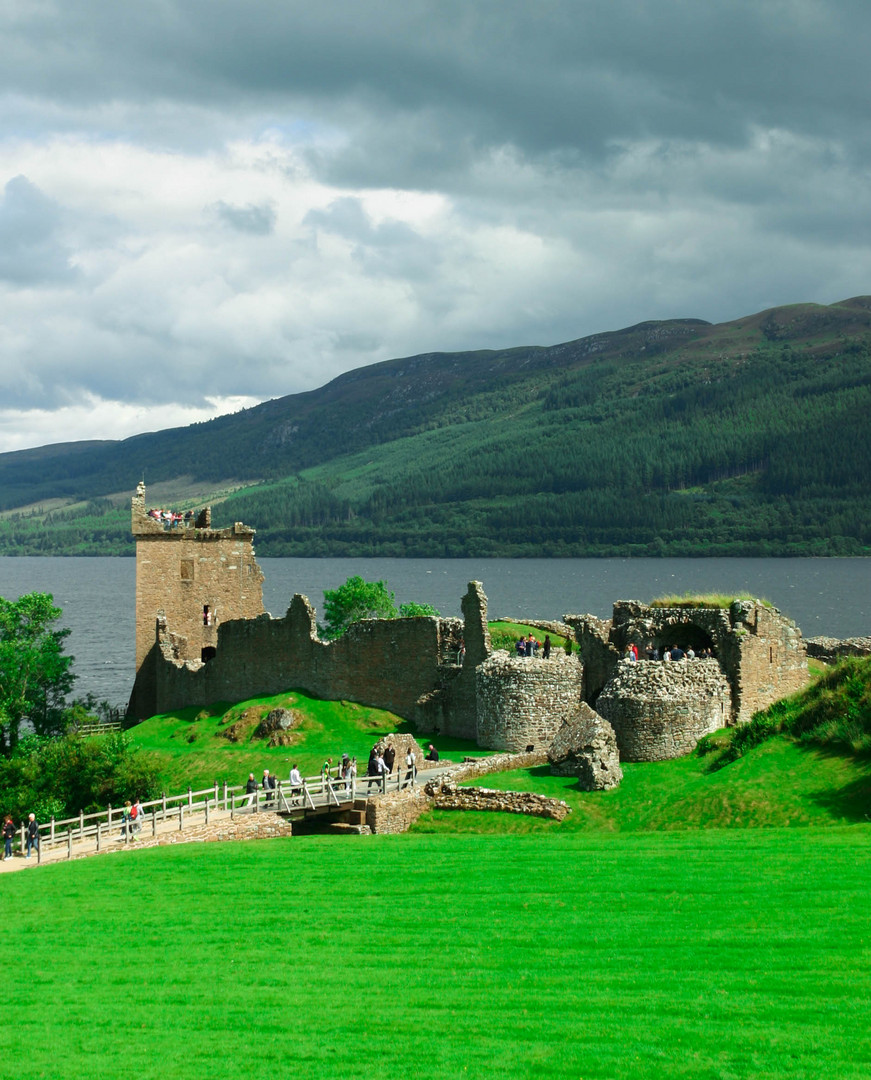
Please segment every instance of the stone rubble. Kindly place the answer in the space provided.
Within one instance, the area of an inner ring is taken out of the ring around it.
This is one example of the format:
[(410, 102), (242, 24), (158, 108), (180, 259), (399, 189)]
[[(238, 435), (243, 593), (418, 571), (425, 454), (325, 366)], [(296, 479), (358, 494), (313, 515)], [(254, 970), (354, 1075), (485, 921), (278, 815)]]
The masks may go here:
[(580, 703), (574, 716), (567, 719), (558, 732), (548, 752), (552, 775), (578, 776), (580, 789), (587, 791), (609, 790), (619, 785), (623, 777), (614, 728), (585, 703)]

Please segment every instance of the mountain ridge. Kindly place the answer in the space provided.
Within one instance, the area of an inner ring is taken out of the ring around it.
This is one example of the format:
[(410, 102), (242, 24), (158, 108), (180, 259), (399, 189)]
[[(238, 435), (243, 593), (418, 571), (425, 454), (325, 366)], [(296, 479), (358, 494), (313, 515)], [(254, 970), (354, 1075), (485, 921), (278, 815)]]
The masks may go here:
[[(779, 553), (820, 552), (825, 520), (838, 525), (834, 547), (858, 554), (869, 547), (865, 529), (851, 522), (865, 499), (871, 458), (863, 416), (871, 403), (871, 297), (859, 296), (831, 305), (799, 304), (776, 307), (718, 325), (694, 318), (646, 321), (554, 345), (453, 353), (428, 352), (347, 371), (318, 389), (278, 398), (202, 423), (110, 441), (68, 443), (0, 454), (0, 552), (130, 551), (121, 521), (127, 496), (141, 476), (167, 501), (190, 498), (194, 489), (223, 500), (218, 509), (257, 527), (261, 553), (410, 553), (434, 548), (423, 540), (425, 520), (449, 522), (448, 552), (522, 551), (500, 536), (508, 499), (520, 521), (537, 500), (600, 499), (600, 513), (627, 521), (624, 530), (594, 524), (584, 508), (549, 505), (537, 535), (518, 546), (525, 553), (551, 543), (543, 529), (556, 529), (558, 553), (602, 553), (655, 549), (684, 550), (684, 542), (655, 524), (675, 516), (676, 508), (694, 499), (706, 524), (690, 529), (693, 553), (713, 547)], [(742, 526), (734, 543), (713, 535), (704, 504), (717, 505), (714, 524), (741, 508), (758, 516), (757, 529)], [(777, 525), (776, 499), (797, 501), (786, 532)], [(840, 444), (848, 462), (858, 456), (865, 465), (833, 470), (828, 459)], [(627, 539), (633, 505), (639, 510), (660, 508), (639, 518), (639, 543)], [(40, 515), (39, 500), (52, 500), (52, 510)], [(56, 506), (68, 502), (69, 523)], [(534, 449), (512, 454), (510, 443)]]

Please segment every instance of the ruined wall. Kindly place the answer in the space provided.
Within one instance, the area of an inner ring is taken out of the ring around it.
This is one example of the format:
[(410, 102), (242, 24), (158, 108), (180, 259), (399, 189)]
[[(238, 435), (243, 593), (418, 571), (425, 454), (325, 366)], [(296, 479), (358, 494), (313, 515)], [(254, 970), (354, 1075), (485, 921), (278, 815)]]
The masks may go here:
[(826, 636), (819, 636), (805, 639), (806, 646), (808, 655), (829, 664), (835, 663), (840, 659), (847, 656), (871, 656), (871, 637), (867, 636), (854, 637), (845, 639), (838, 639)]
[(667, 649), (676, 644), (685, 651), (690, 645), (696, 651), (710, 646), (731, 689), (731, 707), (726, 723), (747, 722), (755, 711), (800, 688), (807, 680), (806, 650), (796, 625), (775, 609), (756, 601), (736, 600), (728, 608), (652, 607), (633, 601), (616, 602), (611, 622), (603, 622), (591, 616), (566, 616), (578, 639), (584, 670), (584, 699), (598, 709), (598, 695), (612, 678), (630, 643), (636, 644), (642, 657), (648, 648)]
[(255, 695), (276, 694), (293, 687), (327, 699), (346, 698), (390, 711), (409, 719), (417, 719), (419, 700), (440, 687), (440, 618), (421, 618), (365, 621), (352, 625), (340, 639), (327, 643), (317, 639), (314, 611), (307, 599), (297, 593), (284, 619), (273, 619), (268, 615), (221, 624), (218, 628), (216, 656), (207, 662), (177, 663), (164, 649), (156, 671), (157, 711), (188, 705), (204, 705), (217, 700), (239, 701)]
[[(420, 618), (363, 621), (352, 625), (342, 637), (329, 643), (318, 639), (314, 612), (307, 598), (297, 594), (284, 618), (275, 620), (267, 614), (218, 624), (215, 636), (215, 655), (207, 661), (185, 658), (169, 620), (160, 616), (154, 623), (155, 644), (138, 673), (127, 713), (137, 718), (189, 705), (204, 706), (219, 700), (239, 701), (255, 695), (276, 694), (293, 687), (327, 699), (345, 698), (390, 711), (417, 724), (420, 731), (433, 731), (475, 738), (475, 699), (467, 687), (474, 684), (475, 668), (469, 657), (484, 654), (487, 644), (474, 620), (471, 627), (456, 619)], [(469, 585), (475, 611), (487, 606), (477, 582)], [(466, 663), (456, 664), (458, 644), (466, 636)]]
[(477, 673), (477, 742), (481, 747), (519, 751), (531, 744), (537, 748), (547, 748), (564, 721), (573, 711), (580, 698), (582, 673), (577, 658), (553, 655), (550, 660), (513, 657), (499, 650), (479, 666)]
[[(205, 527), (188, 526), (166, 529), (146, 513), (144, 484), (140, 484), (132, 501), (132, 530), (136, 540), (136, 671), (140, 669), (155, 644), (155, 623), (159, 614), (163, 614), (173, 635), (176, 655), (181, 659), (200, 660), (204, 649), (216, 647), (218, 626), (224, 621), (254, 618), (263, 613), (262, 588), (263, 574), (254, 556), (253, 542), (254, 530), (238, 523), (229, 529), (215, 530)], [(209, 626), (204, 623), (204, 609), (209, 608)], [(208, 515), (200, 515), (199, 522), (208, 521)]]
[(565, 622), (571, 629), (578, 646), (578, 651), (582, 667), (582, 699), (589, 703), (593, 703), (615, 670), (621, 655), (610, 640), (612, 625), (610, 621), (603, 621), (592, 615), (564, 615)]
[(611, 724), (617, 739), (621, 760), (634, 762), (664, 760), (690, 753), (702, 736), (726, 725), (731, 709), (731, 689), (716, 659), (672, 662), (642, 661), (635, 663), (623, 660), (597, 699), (596, 711)]
[(807, 655), (801, 633), (795, 625), (776, 610), (757, 603), (736, 601), (732, 606), (733, 637), (738, 654), (735, 675), (732, 680), (734, 721), (738, 723), (748, 722), (756, 711), (766, 708), (776, 700), (801, 689), (808, 680)]
[(566, 801), (529, 792), (507, 791), (477, 787), (458, 787), (454, 782), (446, 782), (438, 787), (434, 796), (434, 809), (515, 813), (562, 821), (572, 812)]

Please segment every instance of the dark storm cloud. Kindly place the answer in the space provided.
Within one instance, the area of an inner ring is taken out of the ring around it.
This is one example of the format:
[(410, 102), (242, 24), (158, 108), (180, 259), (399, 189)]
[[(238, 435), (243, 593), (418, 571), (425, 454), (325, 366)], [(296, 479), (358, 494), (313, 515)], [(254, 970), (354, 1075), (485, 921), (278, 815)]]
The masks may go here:
[[(452, 167), (453, 151), (510, 144), (527, 154), (602, 155), (615, 140), (649, 138), (739, 143), (754, 125), (780, 127), (813, 135), (864, 140), (867, 82), (865, 48), (871, 34), (871, 5), (845, 0), (742, 0), (716, 4), (661, 0), (613, 0), (609, 3), (441, 0), (431, 3), (337, 0), (322, 6), (292, 0), (263, 0), (251, 6), (228, 0), (134, 5), (86, 1), (75, 4), (44, 4), (20, 10), (3, 34), (7, 45), (0, 83), (12, 92), (79, 104), (150, 97), (188, 105), (217, 105), (229, 112), (314, 111), (322, 120), (355, 126), (378, 150), (385, 131), (408, 130), (410, 116), (421, 119), (423, 138), (406, 146), (398, 167), (423, 182), (425, 173)], [(397, 164), (383, 153), (373, 163), (385, 174)], [(344, 163), (349, 167), (358, 157), (354, 149)]]

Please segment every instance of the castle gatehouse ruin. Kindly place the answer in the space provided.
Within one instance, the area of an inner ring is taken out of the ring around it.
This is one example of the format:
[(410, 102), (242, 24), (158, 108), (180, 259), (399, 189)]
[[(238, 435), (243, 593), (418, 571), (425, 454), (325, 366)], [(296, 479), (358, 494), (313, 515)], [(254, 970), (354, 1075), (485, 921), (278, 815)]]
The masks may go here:
[[(725, 725), (747, 722), (755, 711), (800, 688), (807, 679), (806, 649), (799, 629), (777, 610), (758, 601), (736, 600), (728, 608), (654, 607), (630, 601), (616, 603), (611, 621), (588, 615), (566, 615), (564, 621), (575, 641), (571, 656), (555, 649), (550, 659), (522, 658), (492, 649), (487, 620), (487, 600), (480, 582), (470, 582), (462, 603), (463, 618), (422, 617), (366, 620), (353, 624), (339, 640), (321, 641), (309, 599), (296, 593), (284, 617), (274, 618), (262, 609), (262, 572), (253, 555), (254, 530), (238, 522), (231, 529), (212, 530), (208, 508), (196, 515), (161, 517), (146, 509), (143, 483), (132, 500), (132, 527), (137, 543), (136, 628), (136, 678), (127, 713), (136, 719), (187, 706), (205, 707), (216, 701), (235, 701), (297, 689), (329, 700), (346, 699), (390, 711), (417, 726), (418, 731), (472, 739), (487, 749), (546, 750), (582, 700), (611, 722), (623, 761), (657, 760), (689, 753), (701, 736)], [(667, 662), (655, 658), (674, 646), (703, 658)], [(639, 650), (637, 662), (628, 657), (632, 644)]]

